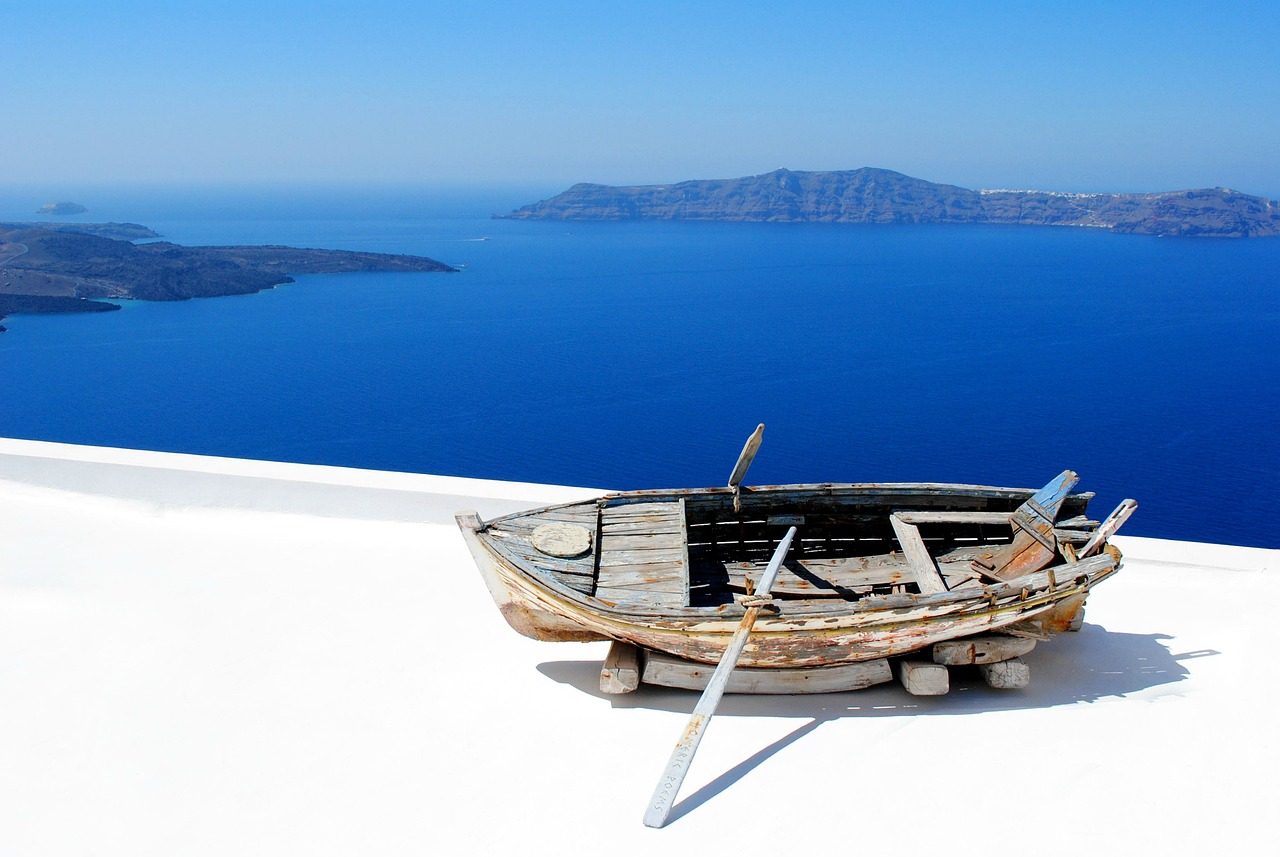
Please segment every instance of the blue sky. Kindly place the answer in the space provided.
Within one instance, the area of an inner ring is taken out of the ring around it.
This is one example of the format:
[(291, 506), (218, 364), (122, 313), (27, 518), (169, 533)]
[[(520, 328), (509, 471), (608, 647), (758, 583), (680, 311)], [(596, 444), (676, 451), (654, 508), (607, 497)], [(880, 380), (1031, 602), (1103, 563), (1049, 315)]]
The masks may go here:
[(1219, 185), (1280, 197), (1280, 4), (1151, 2), (1001, 3), (716, 2), (646, 3), (325, 2), (45, 2), (6, 5), (0, 67), (0, 182), (382, 182), (568, 185), (573, 182), (648, 183), (756, 174), (780, 167), (811, 171), (877, 166), (959, 186), (1134, 191)]

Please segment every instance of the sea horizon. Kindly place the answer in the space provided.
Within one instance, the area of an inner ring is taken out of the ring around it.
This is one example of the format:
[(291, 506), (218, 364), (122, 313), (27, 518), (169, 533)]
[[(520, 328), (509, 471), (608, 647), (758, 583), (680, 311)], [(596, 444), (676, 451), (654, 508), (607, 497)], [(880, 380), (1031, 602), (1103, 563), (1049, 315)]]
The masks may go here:
[[(509, 221), (490, 218), (534, 199), (527, 188), (264, 191), (255, 196), (230, 187), (202, 197), (189, 188), (77, 199), (90, 210), (73, 220), (138, 222), (181, 244), (278, 244), (425, 255), (462, 268), (459, 274), (357, 274), (310, 276), (258, 295), (168, 303), (128, 302), (119, 314), (7, 317), (0, 356), (12, 399), (0, 415), (0, 436), (616, 489), (721, 485), (745, 438), (759, 421), (769, 426), (748, 483), (936, 481), (1037, 487), (1065, 468), (1081, 472), (1080, 489), (1099, 492), (1090, 513), (1099, 518), (1126, 496), (1140, 501), (1129, 534), (1266, 547), (1280, 546), (1277, 528), (1239, 514), (1261, 502), (1274, 474), (1280, 369), (1270, 345), (1280, 322), (1274, 270), (1280, 270), (1280, 240), (1204, 241), (1114, 235), (1101, 230), (1011, 226)], [(28, 200), (5, 195), (0, 220), (45, 220), (16, 212)]]

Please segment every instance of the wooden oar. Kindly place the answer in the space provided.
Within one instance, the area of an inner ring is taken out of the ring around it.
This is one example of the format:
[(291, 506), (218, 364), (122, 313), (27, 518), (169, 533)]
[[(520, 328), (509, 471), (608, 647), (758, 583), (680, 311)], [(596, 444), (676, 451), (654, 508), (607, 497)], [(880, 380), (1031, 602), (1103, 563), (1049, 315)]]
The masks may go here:
[(765, 424), (761, 423), (747, 440), (731, 474), (727, 485), (734, 490), (734, 512), (740, 511), (740, 485), (760, 447)]
[(1103, 545), (1137, 509), (1138, 505), (1136, 501), (1131, 499), (1125, 499), (1097, 529), (1089, 540), (1078, 552), (1078, 558), (1088, 557), (1099, 550)]
[[(643, 823), (647, 826), (659, 829), (665, 823), (708, 723), (717, 708), (730, 676), (742, 653), (761, 609), (758, 603), (748, 607), (719, 664), (712, 675), (681, 737), (678, 741), (659, 781), (644, 816)], [(796, 531), (793, 525), (777, 547), (755, 591), (754, 598), (766, 602)]]

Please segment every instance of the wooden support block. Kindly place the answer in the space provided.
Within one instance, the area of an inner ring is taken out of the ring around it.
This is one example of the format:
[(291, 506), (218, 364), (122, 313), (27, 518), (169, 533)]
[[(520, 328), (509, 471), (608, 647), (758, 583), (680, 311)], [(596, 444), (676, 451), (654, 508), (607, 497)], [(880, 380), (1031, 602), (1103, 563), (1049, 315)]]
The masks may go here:
[(1009, 660), (1028, 653), (1035, 647), (1036, 639), (999, 634), (991, 634), (941, 642), (933, 645), (933, 661), (937, 664), (952, 666), (995, 663)]
[[(799, 694), (853, 691), (892, 680), (892, 671), (887, 658), (826, 667), (804, 668), (737, 668), (730, 674), (726, 692), (749, 694)], [(703, 690), (716, 666), (685, 660), (664, 653), (649, 651), (644, 656), (643, 681), (649, 684), (693, 690)]]
[(919, 659), (903, 659), (895, 663), (895, 671), (900, 682), (909, 693), (918, 696), (939, 696), (949, 693), (949, 671), (946, 666)]
[(641, 682), (642, 670), (640, 649), (632, 644), (620, 641), (613, 641), (600, 672), (599, 687), (602, 692), (608, 694), (623, 694), (635, 691)]
[(1081, 630), (1084, 622), (1085, 611), (1082, 606), (1072, 617), (1067, 629), (1069, 631), (1075, 632)]
[(1000, 689), (1019, 689), (1027, 687), (1030, 681), (1030, 668), (1021, 658), (1014, 658), (996, 663), (980, 664), (978, 668), (983, 679), (989, 687)]

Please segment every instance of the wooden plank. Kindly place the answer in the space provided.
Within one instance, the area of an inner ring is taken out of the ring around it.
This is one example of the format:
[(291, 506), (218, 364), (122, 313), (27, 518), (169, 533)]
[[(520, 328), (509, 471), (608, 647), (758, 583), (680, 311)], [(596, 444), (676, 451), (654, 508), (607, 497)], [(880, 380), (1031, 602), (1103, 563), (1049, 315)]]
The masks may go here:
[(654, 527), (673, 522), (676, 515), (667, 512), (646, 514), (626, 515), (611, 515), (602, 512), (602, 522), (609, 527), (620, 527), (637, 524), (642, 525), (647, 524)]
[(604, 553), (623, 551), (666, 549), (681, 549), (685, 543), (683, 533), (636, 533), (620, 535), (606, 535), (600, 547)]
[(545, 523), (569, 523), (581, 525), (594, 530), (597, 513), (597, 509), (593, 505), (571, 510), (563, 509), (550, 510), (524, 516), (505, 519), (495, 522), (493, 526), (514, 531), (527, 532)]
[(526, 541), (516, 538), (503, 537), (491, 531), (485, 534), (495, 536), (489, 540), (489, 544), (522, 568), (588, 575), (593, 575), (593, 560), (590, 553), (581, 558), (568, 559), (552, 557), (538, 551)]
[(664, 609), (684, 606), (685, 596), (681, 593), (667, 593), (654, 591), (650, 589), (629, 589), (621, 588), (617, 589), (597, 587), (594, 597), (602, 601), (617, 605), (636, 608), (653, 608)]
[(633, 644), (621, 641), (613, 641), (602, 667), (599, 680), (600, 690), (604, 693), (613, 695), (633, 692), (638, 688), (641, 681), (643, 668), (641, 663), (642, 657), (641, 650)]
[(921, 594), (933, 594), (947, 591), (946, 585), (925, 546), (916, 526), (903, 522), (896, 512), (889, 517), (909, 566), (915, 578)]
[(939, 696), (949, 693), (949, 672), (946, 666), (919, 659), (905, 658), (895, 662), (895, 671), (902, 686), (911, 694), (917, 696)]
[(1057, 527), (1069, 529), (1086, 529), (1090, 530), (1095, 529), (1099, 526), (1100, 522), (1089, 518), (1085, 515), (1079, 515), (1055, 522)]
[(678, 519), (669, 519), (664, 517), (649, 521), (604, 521), (602, 527), (603, 531), (606, 535), (613, 536), (632, 534), (654, 534), (683, 533), (683, 529)]
[(945, 641), (934, 644), (932, 651), (933, 662), (949, 666), (994, 663), (1012, 659), (1028, 653), (1035, 648), (1036, 640), (999, 634), (990, 634), (958, 640)]
[(674, 508), (676, 501), (673, 499), (668, 501), (654, 502), (643, 502), (612, 504), (606, 505), (602, 511), (605, 521), (619, 521), (628, 519), (643, 518), (649, 516), (668, 516), (674, 513)]
[(994, 663), (979, 665), (978, 669), (985, 683), (990, 687), (1000, 689), (1019, 689), (1027, 687), (1030, 681), (1030, 670), (1028, 665), (1018, 657), (1013, 659)]
[[(773, 590), (775, 595), (807, 597), (841, 597), (845, 594), (852, 594), (871, 591), (875, 586), (885, 587), (916, 580), (909, 569), (904, 565), (895, 568), (872, 569), (872, 573), (860, 575), (855, 573), (840, 575), (814, 575), (812, 579), (800, 576), (793, 570), (788, 568), (785, 575), (781, 574)], [(758, 570), (753, 567), (743, 568), (731, 567), (728, 571), (728, 589), (735, 591), (744, 591), (747, 580), (758, 577)]]
[[(780, 573), (774, 588), (775, 595), (799, 597), (842, 597), (846, 594), (866, 593), (876, 586), (885, 587), (916, 580), (913, 571), (901, 555), (879, 554), (859, 557), (828, 557), (792, 559)], [(972, 544), (939, 553), (935, 559), (949, 589), (968, 580), (980, 580), (979, 575), (970, 566), (970, 560), (991, 546), (980, 544)], [(757, 574), (763, 563), (727, 563), (724, 567), (729, 589), (742, 592), (746, 577)]]
[(660, 576), (636, 574), (630, 574), (620, 577), (611, 577), (598, 581), (597, 591), (613, 590), (653, 591), (657, 593), (678, 594), (682, 593), (684, 588), (683, 582), (679, 578), (671, 576)]
[(600, 558), (600, 567), (603, 574), (605, 567), (639, 565), (658, 563), (678, 563), (682, 561), (685, 552), (680, 548), (655, 548), (644, 550), (622, 550), (618, 551), (606, 550), (601, 551)]
[[(730, 676), (726, 692), (749, 694), (800, 694), (837, 692), (857, 690), (892, 680), (893, 675), (887, 658), (831, 667), (813, 668), (738, 668)], [(649, 684), (693, 690), (703, 690), (714, 669), (714, 665), (692, 662), (663, 653), (647, 651), (642, 680)]]
[(684, 536), (687, 524), (686, 511), (686, 499), (681, 497), (678, 505), (679, 509), (678, 522), (680, 532), (682, 536), (680, 572), (680, 581), (683, 588), (683, 597), (682, 606), (690, 606), (692, 583), (688, 541)]
[(634, 562), (626, 564), (602, 565), (599, 576), (604, 577), (619, 577), (634, 573), (657, 576), (673, 577), (682, 576), (681, 561), (676, 559), (667, 559), (662, 561), (650, 562)]
[(916, 525), (923, 523), (944, 523), (1003, 524), (1008, 525), (1011, 512), (961, 511), (903, 511), (893, 513), (903, 522)]
[(1067, 529), (1060, 527), (1055, 527), (1053, 531), (1054, 536), (1059, 545), (1066, 544), (1080, 544), (1085, 543), (1091, 538), (1091, 533), (1087, 531)]

